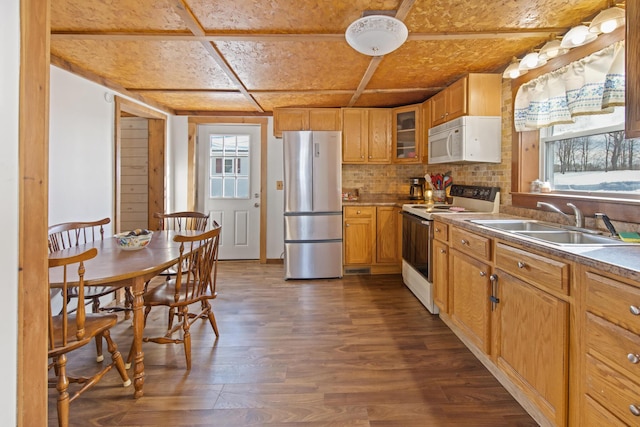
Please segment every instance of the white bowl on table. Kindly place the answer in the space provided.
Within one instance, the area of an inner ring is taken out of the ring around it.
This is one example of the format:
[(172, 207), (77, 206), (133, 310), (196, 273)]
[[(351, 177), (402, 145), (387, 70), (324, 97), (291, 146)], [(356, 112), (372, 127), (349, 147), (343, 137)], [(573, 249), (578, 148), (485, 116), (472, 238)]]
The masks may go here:
[(148, 230), (134, 230), (136, 231), (131, 231), (119, 233), (114, 236), (116, 240), (118, 245), (122, 250), (131, 251), (142, 249), (146, 247), (150, 243), (153, 233), (152, 231)]

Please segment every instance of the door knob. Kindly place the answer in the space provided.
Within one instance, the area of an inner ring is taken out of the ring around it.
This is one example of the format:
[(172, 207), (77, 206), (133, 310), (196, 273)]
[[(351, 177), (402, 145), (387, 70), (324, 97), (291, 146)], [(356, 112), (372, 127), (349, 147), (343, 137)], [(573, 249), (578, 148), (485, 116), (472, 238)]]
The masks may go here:
[(256, 208), (260, 206), (260, 204), (256, 202), (254, 205), (255, 208), (256, 206)]

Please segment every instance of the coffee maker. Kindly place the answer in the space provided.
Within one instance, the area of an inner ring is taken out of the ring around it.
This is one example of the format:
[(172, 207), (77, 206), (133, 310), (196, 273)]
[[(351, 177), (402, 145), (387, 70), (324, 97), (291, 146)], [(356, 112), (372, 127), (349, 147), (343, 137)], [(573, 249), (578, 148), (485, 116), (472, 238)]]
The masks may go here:
[(419, 178), (410, 178), (409, 199), (416, 200), (424, 200), (424, 194), (425, 178), (421, 177)]

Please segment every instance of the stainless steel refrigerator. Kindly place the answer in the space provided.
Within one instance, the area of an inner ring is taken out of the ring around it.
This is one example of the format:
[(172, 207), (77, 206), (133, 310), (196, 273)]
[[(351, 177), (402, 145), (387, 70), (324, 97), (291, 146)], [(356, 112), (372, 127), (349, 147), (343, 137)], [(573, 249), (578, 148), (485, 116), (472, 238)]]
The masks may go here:
[(284, 209), (285, 279), (342, 278), (342, 235), (341, 132), (337, 131), (283, 131), (285, 205)]

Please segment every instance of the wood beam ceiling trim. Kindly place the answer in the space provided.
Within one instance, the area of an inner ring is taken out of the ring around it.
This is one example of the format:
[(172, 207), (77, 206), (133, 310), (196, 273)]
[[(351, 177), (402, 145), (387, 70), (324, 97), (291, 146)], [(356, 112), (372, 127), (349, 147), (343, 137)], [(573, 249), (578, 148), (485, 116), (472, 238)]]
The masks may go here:
[[(349, 107), (353, 107), (368, 85), (376, 70), (380, 64), (383, 57), (373, 57), (370, 62), (357, 88), (347, 106)], [(395, 17), (400, 20), (403, 21), (406, 17), (414, 4), (415, 0), (403, 0), (396, 12)]]
[[(264, 112), (264, 110), (251, 95), (231, 67), (226, 61), (221, 53), (213, 43), (209, 41), (202, 41), (201, 43), (214, 60), (221, 68), (227, 76), (251, 104), (260, 112)], [(185, 24), (195, 36), (205, 36), (205, 31), (183, 0), (173, 0), (172, 6), (177, 14), (181, 17)]]
[[(336, 42), (345, 41), (344, 33), (334, 34), (211, 34), (202, 35), (171, 33), (142, 33), (130, 32), (126, 33), (118, 32), (58, 32), (54, 31), (51, 35), (51, 40), (99, 40), (124, 41), (178, 41), (219, 42), (223, 41), (230, 42), (308, 42), (316, 41), (321, 42)], [(567, 28), (554, 28), (550, 29), (539, 29), (523, 31), (488, 31), (466, 32), (444, 32), (422, 33), (413, 32), (408, 35), (408, 41), (428, 41), (451, 40), (534, 38), (548, 37), (555, 34), (561, 34), (567, 31)]]
[(175, 111), (167, 106), (145, 98), (112, 81), (71, 63), (55, 55), (51, 55), (50, 60), (51, 64), (98, 84), (106, 87), (125, 96), (126, 96), (141, 102), (168, 114), (175, 114)]

